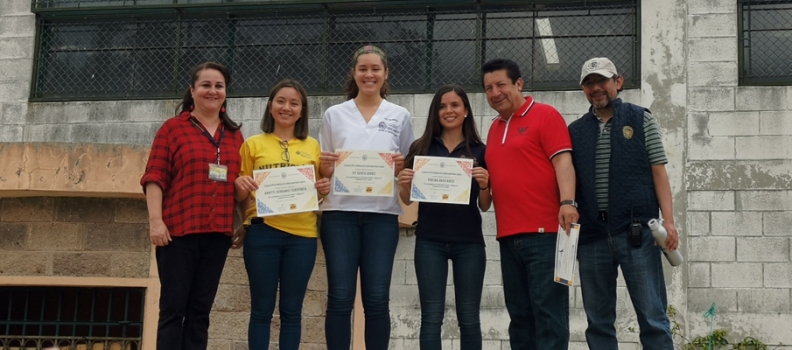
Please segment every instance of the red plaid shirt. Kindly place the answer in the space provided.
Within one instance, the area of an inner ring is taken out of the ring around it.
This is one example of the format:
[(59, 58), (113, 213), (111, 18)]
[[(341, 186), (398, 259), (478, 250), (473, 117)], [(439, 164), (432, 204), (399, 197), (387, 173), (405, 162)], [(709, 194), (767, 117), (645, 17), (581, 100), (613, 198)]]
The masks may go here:
[(154, 139), (144, 175), (141, 180), (144, 191), (147, 183), (151, 182), (161, 186), (163, 193), (162, 216), (171, 236), (181, 236), (189, 234), (220, 232), (230, 236), (233, 230), (234, 206), (234, 182), (239, 174), (241, 161), (239, 150), (244, 140), (241, 131), (232, 131), (218, 127), (214, 137), (217, 141), (222, 129), (224, 134), (221, 143), (220, 163), (228, 167), (227, 182), (209, 180), (209, 163), (217, 164), (217, 149), (202, 131), (190, 119), (197, 121), (189, 112), (184, 112), (166, 121), (158, 131)]

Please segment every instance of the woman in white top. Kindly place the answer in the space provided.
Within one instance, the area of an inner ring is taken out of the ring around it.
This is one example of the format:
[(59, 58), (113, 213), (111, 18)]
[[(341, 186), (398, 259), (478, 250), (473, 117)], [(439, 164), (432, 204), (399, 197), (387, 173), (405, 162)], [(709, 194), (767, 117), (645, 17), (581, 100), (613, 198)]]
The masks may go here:
[[(384, 350), (388, 348), (390, 334), (389, 291), (394, 257), (399, 235), (397, 216), (402, 213), (396, 197), (396, 183), (394, 180), (394, 196), (388, 197), (338, 196), (332, 193), (326, 197), (322, 206), (320, 237), (325, 254), (328, 277), (328, 303), (325, 326), (328, 350), (349, 350), (351, 329), (350, 318), (356, 291), (357, 273), (360, 269), (362, 298), (365, 315), (365, 345), (368, 350)], [(385, 98), (389, 91), (387, 57), (384, 51), (374, 46), (368, 45), (356, 51), (353, 58), (353, 66), (347, 78), (346, 89), (347, 101), (331, 107), (325, 112), (320, 137), (322, 151), (320, 171), (323, 177), (331, 177), (339, 149), (389, 151), (394, 152), (395, 177), (404, 166), (404, 159), (414, 138), (409, 112), (404, 108), (388, 102)]]

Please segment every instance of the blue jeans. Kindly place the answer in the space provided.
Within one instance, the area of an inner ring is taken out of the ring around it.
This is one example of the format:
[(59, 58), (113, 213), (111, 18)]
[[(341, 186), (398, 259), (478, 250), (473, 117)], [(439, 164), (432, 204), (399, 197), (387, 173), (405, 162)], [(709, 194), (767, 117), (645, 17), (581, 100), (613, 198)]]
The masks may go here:
[(621, 267), (628, 291), (635, 310), (640, 328), (640, 339), (644, 350), (674, 350), (670, 326), (666, 313), (667, 301), (660, 249), (654, 246), (654, 240), (649, 229), (644, 227), (642, 237), (642, 246), (636, 249), (630, 245), (626, 234), (610, 235), (604, 238), (578, 247), (578, 256), (582, 295), (588, 323), (585, 334), (590, 350), (617, 350), (618, 346), (614, 324), (616, 319), (616, 289), (618, 272), (617, 267)]
[(536, 234), (522, 234), (500, 238), (501, 265), (506, 307), (511, 319), (509, 327), (510, 344), (512, 350), (568, 350), (569, 336), (568, 308), (569, 300), (569, 287), (554, 282), (555, 253), (557, 234), (538, 233)]
[(248, 334), (249, 349), (269, 349), (270, 329), (278, 288), (280, 284), (279, 312), (281, 323), (279, 341), (279, 348), (286, 350), (297, 350), (300, 344), (302, 307), (309, 279), (313, 269), (317, 251), (317, 238), (311, 238), (296, 236), (263, 224), (256, 224), (248, 227), (244, 243), (243, 255), (249, 281), (251, 300), (251, 313)]
[(452, 260), (456, 311), (460, 330), (461, 350), (479, 350), (483, 347), (479, 313), (486, 263), (485, 245), (474, 243), (446, 243), (424, 239), (417, 237), (414, 256), (421, 308), (420, 350), (441, 350), (441, 328), (445, 311), (446, 284), (448, 272), (448, 260)]
[(328, 303), (325, 324), (327, 346), (328, 350), (348, 350), (350, 346), (351, 330), (351, 313), (355, 299), (358, 268), (360, 271), (362, 300), (365, 316), (365, 344), (367, 350), (388, 350), (390, 335), (389, 292), (394, 259), (399, 237), (397, 215), (361, 212), (327, 211), (322, 214), (320, 236), (325, 254), (328, 280)]

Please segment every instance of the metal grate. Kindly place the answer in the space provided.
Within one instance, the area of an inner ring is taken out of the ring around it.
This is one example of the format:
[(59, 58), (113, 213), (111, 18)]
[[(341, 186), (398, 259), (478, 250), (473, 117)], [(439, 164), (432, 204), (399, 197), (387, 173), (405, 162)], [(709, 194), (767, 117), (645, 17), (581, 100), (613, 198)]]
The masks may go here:
[[(389, 55), (391, 87), (394, 93), (429, 92), (446, 83), (457, 83), (473, 91), (481, 91), (479, 67), (487, 60), (498, 57), (511, 58), (520, 64), (527, 90), (553, 90), (578, 89), (580, 65), (593, 56), (609, 56), (624, 74), (628, 87), (638, 87), (638, 2), (589, 1), (558, 5), (526, 4), (494, 7), (476, 6), (422, 7), (336, 11), (300, 12), (296, 9), (255, 13), (251, 8), (227, 7), (224, 11), (189, 8), (170, 9), (169, 13), (136, 11), (123, 15), (83, 16), (78, 18), (39, 13), (38, 39), (32, 100), (178, 98), (187, 84), (189, 69), (200, 62), (211, 60), (225, 63), (233, 74), (228, 96), (262, 96), (279, 80), (289, 77), (298, 80), (313, 94), (336, 94), (341, 93), (353, 51), (366, 43), (381, 46)], [(83, 10), (87, 15), (100, 10)]]
[(740, 63), (740, 85), (787, 85), (792, 83), (792, 32), (792, 1), (766, 0), (740, 0), (741, 34), (742, 51)]
[(145, 288), (139, 288), (13, 287), (0, 287), (0, 315), (5, 316), (0, 322), (0, 329), (3, 333), (0, 337), (0, 348), (26, 350), (54, 348), (61, 350), (139, 350), (142, 336), (142, 326), (145, 297)]

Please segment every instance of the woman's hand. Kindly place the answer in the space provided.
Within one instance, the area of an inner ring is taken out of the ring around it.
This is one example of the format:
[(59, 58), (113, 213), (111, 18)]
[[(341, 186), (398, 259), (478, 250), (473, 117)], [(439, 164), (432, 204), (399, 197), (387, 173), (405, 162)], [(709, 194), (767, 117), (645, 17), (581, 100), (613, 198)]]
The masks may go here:
[(402, 170), (401, 170), (398, 175), (398, 182), (401, 187), (406, 190), (409, 191), (411, 187), (411, 183), (414, 176), (414, 170), (412, 169), (406, 168)]
[(232, 238), (232, 242), (231, 249), (238, 249), (242, 247), (243, 246), (246, 233), (246, 229), (245, 225), (240, 225), (234, 232)]
[(153, 245), (158, 247), (167, 246), (172, 239), (170, 235), (167, 227), (162, 219), (154, 219), (149, 221), (150, 227), (150, 240)]
[(338, 160), (339, 156), (337, 153), (331, 152), (320, 152), (320, 160), (319, 169), (322, 176), (327, 178), (331, 177), (334, 171), (335, 162)]
[(327, 178), (322, 178), (315, 183), (315, 187), (320, 196), (325, 196), (329, 194), (331, 189), (331, 185), (329, 179)]
[(241, 192), (248, 193), (256, 191), (259, 187), (255, 180), (252, 177), (244, 175), (245, 176), (239, 176), (235, 181), (235, 187)]
[(395, 170), (394, 174), (397, 175), (404, 169), (404, 165), (405, 157), (400, 152), (396, 152), (393, 157), (394, 165), (394, 170)]
[(488, 170), (480, 167), (474, 167), (472, 170), (472, 174), (474, 179), (476, 180), (479, 185), (480, 189), (488, 189), (489, 187), (489, 175)]

